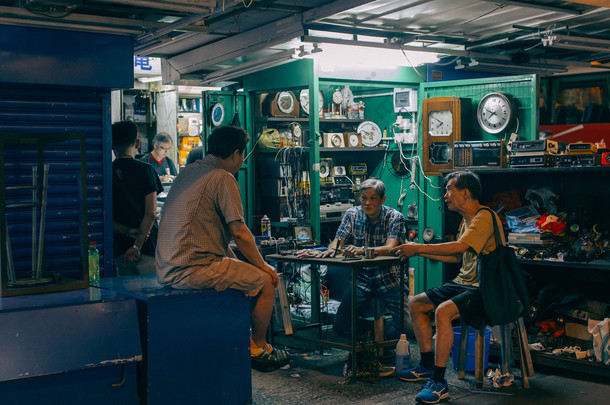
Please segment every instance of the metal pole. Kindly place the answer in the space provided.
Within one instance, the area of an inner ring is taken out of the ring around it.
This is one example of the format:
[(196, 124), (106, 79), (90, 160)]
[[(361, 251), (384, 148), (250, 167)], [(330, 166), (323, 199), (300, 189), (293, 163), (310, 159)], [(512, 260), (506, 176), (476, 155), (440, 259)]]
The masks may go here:
[(41, 207), (38, 248), (37, 261), (37, 265), (35, 277), (36, 281), (41, 279), (42, 267), (44, 252), (44, 236), (45, 230), (46, 208), (47, 204), (48, 182), (49, 164), (44, 164), (44, 170), (42, 192)]

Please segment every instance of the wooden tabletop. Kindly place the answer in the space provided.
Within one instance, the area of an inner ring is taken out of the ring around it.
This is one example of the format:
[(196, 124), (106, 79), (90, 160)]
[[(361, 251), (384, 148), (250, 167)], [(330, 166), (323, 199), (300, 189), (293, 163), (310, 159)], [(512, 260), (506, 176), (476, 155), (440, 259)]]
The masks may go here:
[(275, 261), (294, 262), (312, 264), (318, 264), (351, 267), (356, 268), (367, 267), (388, 266), (401, 264), (400, 258), (395, 256), (378, 256), (373, 259), (364, 259), (362, 255), (355, 258), (346, 258), (341, 255), (334, 257), (319, 258), (309, 257), (301, 257), (292, 254), (288, 255), (274, 254), (266, 255), (266, 261)]

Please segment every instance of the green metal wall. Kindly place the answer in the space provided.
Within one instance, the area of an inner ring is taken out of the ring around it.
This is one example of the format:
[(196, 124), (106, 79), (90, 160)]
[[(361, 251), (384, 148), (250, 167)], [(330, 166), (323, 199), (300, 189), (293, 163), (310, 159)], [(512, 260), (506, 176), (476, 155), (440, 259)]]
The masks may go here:
[[(442, 96), (463, 98), (471, 102), (470, 116), (472, 132), (462, 135), (462, 140), (497, 140), (499, 136), (486, 133), (479, 128), (476, 117), (477, 107), (481, 99), (487, 94), (491, 92), (501, 91), (511, 96), (515, 103), (516, 114), (518, 121), (518, 127), (515, 131), (521, 140), (537, 139), (538, 119), (538, 95), (539, 80), (536, 75), (522, 75), (516, 76), (462, 80), (428, 83), (421, 84), (419, 96), (420, 107), (423, 99)], [(431, 176), (427, 179), (420, 170), (418, 177), (418, 183), (429, 197), (419, 192), (417, 198), (420, 215), (418, 227), (421, 231), (426, 226), (431, 226), (439, 237), (438, 242), (445, 238), (442, 234), (443, 226), (443, 185), (441, 176)], [(423, 258), (412, 260), (412, 267), (416, 268), (415, 278), (416, 282), (416, 291), (422, 291), (428, 288), (442, 284), (443, 280), (443, 263)], [(418, 148), (421, 156), (422, 148), (422, 139), (420, 135)], [(420, 124), (424, 118), (420, 116)], [(509, 138), (509, 134), (501, 136)]]

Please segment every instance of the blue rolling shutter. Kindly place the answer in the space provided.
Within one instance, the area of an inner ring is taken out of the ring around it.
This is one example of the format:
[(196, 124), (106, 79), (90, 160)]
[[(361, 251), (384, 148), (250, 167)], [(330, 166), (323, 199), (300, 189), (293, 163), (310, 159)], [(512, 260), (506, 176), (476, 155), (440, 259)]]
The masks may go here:
[[(88, 239), (96, 242), (100, 255), (101, 274), (111, 276), (112, 245), (111, 192), (104, 193), (104, 184), (110, 184), (109, 176), (104, 169), (104, 155), (110, 161), (110, 135), (104, 139), (103, 133), (110, 133), (110, 92), (87, 89), (45, 86), (0, 85), (0, 132), (21, 133), (85, 134), (86, 143)], [(78, 240), (82, 240), (79, 226), (74, 220), (79, 198), (80, 146), (78, 141), (70, 141), (59, 144), (57, 150), (49, 149), (45, 152), (45, 162), (52, 165), (55, 174), (50, 182), (45, 225), (45, 251), (53, 253), (45, 263), (45, 270), (72, 278), (74, 274), (63, 274), (68, 269), (78, 269), (81, 257)], [(31, 238), (32, 216), (31, 209), (8, 213), (10, 220), (9, 229), (15, 266), (27, 266), (31, 261)], [(37, 150), (28, 147), (18, 148), (10, 147), (5, 150), (4, 165), (6, 183), (27, 184), (32, 181), (31, 167), (37, 163)], [(31, 199), (31, 191), (26, 191), (22, 197)]]

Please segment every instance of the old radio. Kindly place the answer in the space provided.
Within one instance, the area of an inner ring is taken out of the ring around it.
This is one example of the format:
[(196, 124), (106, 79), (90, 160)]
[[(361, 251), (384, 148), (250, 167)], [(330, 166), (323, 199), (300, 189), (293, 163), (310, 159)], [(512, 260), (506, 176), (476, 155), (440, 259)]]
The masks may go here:
[(559, 144), (557, 141), (549, 140), (525, 140), (521, 141), (514, 141), (510, 143), (511, 152), (516, 154), (529, 153), (553, 153), (557, 154), (559, 151)]
[(575, 155), (558, 155), (556, 158), (556, 166), (568, 167), (589, 166), (595, 166), (600, 164), (601, 158), (600, 154), (577, 154)]
[(570, 143), (568, 146), (568, 152), (571, 154), (593, 154), (597, 153), (597, 147), (595, 144), (591, 143), (586, 143), (580, 142), (578, 143)]
[(454, 144), (454, 167), (458, 168), (467, 167), (506, 167), (505, 141), (456, 141)]
[(510, 167), (543, 167), (554, 166), (555, 162), (555, 155), (548, 153), (540, 153), (538, 154), (527, 154), (513, 155), (509, 156), (509, 163)]

